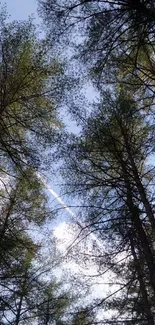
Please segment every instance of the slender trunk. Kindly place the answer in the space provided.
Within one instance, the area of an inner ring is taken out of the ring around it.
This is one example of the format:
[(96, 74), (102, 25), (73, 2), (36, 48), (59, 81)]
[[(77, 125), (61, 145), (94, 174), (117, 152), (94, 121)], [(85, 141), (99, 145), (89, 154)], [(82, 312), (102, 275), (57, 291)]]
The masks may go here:
[(22, 308), (23, 296), (21, 296), (20, 299), (17, 312), (15, 323), (15, 325), (18, 325), (20, 321), (21, 309)]
[(9, 218), (12, 211), (13, 205), (14, 207), (15, 199), (15, 194), (14, 196), (10, 198), (10, 202), (8, 206), (5, 218), (4, 223), (0, 232), (0, 246), (1, 244), (5, 234), (6, 228), (7, 230), (8, 222)]
[(155, 223), (154, 214), (151, 206), (150, 203), (147, 198), (146, 192), (142, 183), (140, 179), (138, 171), (133, 158), (131, 155), (130, 159), (133, 170), (133, 175), (134, 173), (135, 180), (140, 197), (145, 209), (146, 214), (151, 225), (154, 236), (155, 236)]
[(127, 193), (127, 203), (129, 210), (131, 214), (132, 222), (137, 233), (145, 258), (149, 272), (150, 283), (153, 291), (154, 293), (154, 298), (155, 296), (155, 263), (153, 255), (145, 232), (143, 228), (142, 222), (139, 216), (139, 210), (135, 205), (132, 198), (132, 192), (130, 186), (129, 181), (126, 180), (125, 183), (126, 183)]
[(135, 245), (133, 237), (133, 235), (131, 232), (130, 236), (130, 240), (131, 250), (134, 260), (135, 267), (139, 283), (140, 287), (140, 291), (142, 296), (144, 312), (146, 314), (147, 322), (148, 325), (153, 325), (155, 324), (151, 309), (151, 307), (148, 299), (148, 295), (145, 284), (144, 279), (144, 274), (142, 270), (142, 266), (141, 262), (143, 262), (138, 259), (135, 249)]
[(21, 321), (20, 317), (21, 317), (22, 304), (23, 302), (24, 294), (26, 286), (27, 280), (27, 268), (24, 275), (24, 279), (21, 289), (20, 300), (18, 306), (16, 317), (15, 321), (15, 325), (19, 325), (20, 320)]
[(45, 324), (46, 325), (50, 324), (49, 323), (49, 299), (48, 299), (46, 311)]
[(155, 220), (154, 215), (151, 204), (150, 203), (147, 197), (147, 195), (143, 185), (139, 176), (139, 173), (136, 165), (131, 151), (131, 147), (129, 142), (127, 133), (124, 129), (123, 125), (122, 125), (121, 121), (118, 121), (119, 125), (121, 129), (122, 134), (124, 138), (126, 148), (129, 158), (132, 170), (132, 171), (136, 185), (138, 192), (145, 209), (146, 214), (151, 225), (154, 236), (155, 238)]

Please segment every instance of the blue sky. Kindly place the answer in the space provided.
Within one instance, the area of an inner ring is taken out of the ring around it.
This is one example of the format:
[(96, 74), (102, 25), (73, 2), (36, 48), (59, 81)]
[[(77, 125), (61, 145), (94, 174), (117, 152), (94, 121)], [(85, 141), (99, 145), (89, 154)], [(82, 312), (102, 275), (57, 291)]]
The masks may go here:
[[(32, 14), (34, 14), (35, 17), (37, 17), (37, 0), (4, 0), (6, 1), (1, 1), (2, 4), (6, 3), (8, 12), (11, 16), (11, 20), (13, 19), (21, 20), (26, 19)], [(39, 22), (38, 18), (37, 20), (36, 18), (36, 22)]]

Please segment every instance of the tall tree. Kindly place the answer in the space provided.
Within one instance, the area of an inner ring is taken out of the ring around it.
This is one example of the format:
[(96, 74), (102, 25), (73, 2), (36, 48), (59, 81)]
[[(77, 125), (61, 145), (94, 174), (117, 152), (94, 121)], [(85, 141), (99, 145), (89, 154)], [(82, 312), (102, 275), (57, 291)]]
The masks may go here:
[[(97, 106), (87, 119), (85, 112), (81, 117), (82, 133), (78, 136), (71, 135), (66, 145), (66, 135), (63, 144), (61, 153), (64, 157), (65, 161), (63, 168), (63, 173), (66, 177), (67, 188), (81, 199), (83, 198), (82, 205), (84, 211), (86, 225), (96, 232), (97, 237), (102, 239), (106, 251), (103, 257), (103, 264), (114, 271), (122, 282), (118, 290), (124, 292), (124, 300), (117, 305), (121, 313), (119, 322), (123, 321), (122, 313), (127, 317), (123, 324), (128, 324), (129, 318), (132, 322), (154, 324), (155, 279), (154, 274), (155, 261), (154, 254), (154, 238), (155, 234), (154, 221), (154, 209), (153, 205), (154, 195), (152, 185), (154, 181), (154, 167), (147, 166), (147, 160), (154, 151), (154, 124), (147, 120), (147, 114), (142, 114), (139, 106), (130, 94), (121, 93), (117, 95), (106, 93), (101, 94), (103, 95), (102, 103)], [(99, 307), (104, 306), (104, 299), (98, 303)], [(121, 263), (122, 253), (124, 257)], [(113, 306), (117, 302), (114, 300)]]
[(3, 14), (0, 23), (1, 40), (0, 41), (0, 94), (1, 101), (0, 110), (1, 114), (0, 131), (0, 147), (1, 157), (3, 164), (1, 167), (3, 171), (12, 174), (16, 173), (16, 170), (20, 171), (28, 165), (36, 168), (41, 162), (43, 165), (43, 157), (41, 148), (44, 148), (44, 153), (48, 145), (54, 144), (56, 129), (59, 125), (55, 104), (58, 98), (57, 85), (57, 79), (61, 73), (58, 64), (51, 55), (47, 40), (38, 38), (35, 28), (31, 20), (27, 22), (17, 22), (7, 23)]
[[(45, 290), (51, 280), (43, 281), (43, 274), (47, 276), (47, 266), (42, 266), (38, 261), (38, 254), (41, 254), (40, 249), (41, 245), (32, 235), (32, 231), (40, 231), (42, 226), (53, 219), (53, 213), (47, 206), (47, 198), (45, 192), (36, 172), (39, 166), (44, 167), (47, 159), (46, 150), (52, 147), (55, 142), (56, 129), (61, 125), (57, 117), (56, 104), (59, 94), (57, 87), (57, 80), (62, 72), (59, 65), (52, 55), (47, 40), (38, 37), (36, 29), (32, 21), (7, 23), (7, 17), (4, 11), (0, 18), (0, 112), (1, 116), (0, 127), (0, 153), (1, 157), (0, 172), (0, 198), (1, 202), (0, 235), (0, 285), (1, 289), (0, 300), (1, 324), (27, 324), (41, 321), (42, 314), (38, 311), (46, 309), (46, 299), (42, 297)], [(52, 308), (57, 311), (58, 315), (63, 306), (58, 307), (59, 298)], [(51, 308), (57, 295), (53, 293), (49, 302)], [(55, 321), (54, 316), (50, 323)]]
[[(154, 92), (154, 77), (155, 73), (154, 66), (154, 40), (155, 18), (155, 5), (154, 1), (131, 1), (125, 0), (119, 1), (101, 0), (97, 1), (85, 0), (82, 1), (74, 0), (68, 2), (60, 0), (55, 1), (49, 0), (39, 0), (39, 10), (40, 14), (43, 18), (53, 42), (58, 46), (70, 45), (73, 50), (73, 58), (79, 58), (77, 68), (82, 59), (84, 65), (78, 69), (80, 74), (86, 69), (90, 77), (97, 81), (96, 85), (100, 87), (104, 84), (108, 84), (123, 83), (135, 89), (139, 88)], [(126, 75), (130, 75), (130, 80), (126, 80)]]
[[(154, 166), (149, 166), (148, 161), (154, 154), (154, 47), (155, 5), (154, 1), (99, 1), (84, 0), (80, 1), (72, 0), (66, 3), (65, 1), (39, 0), (40, 12), (49, 31), (54, 33), (56, 47), (69, 44), (73, 50), (73, 57), (78, 59), (78, 63), (82, 60), (89, 75), (101, 93), (100, 104), (94, 105), (94, 109), (89, 118), (83, 107), (79, 109), (72, 104), (72, 112), (80, 125), (82, 131), (79, 137), (71, 135), (66, 145), (67, 134), (65, 135), (61, 153), (65, 161), (63, 169), (63, 176), (66, 172), (66, 186), (82, 200), (82, 208), (86, 227), (90, 227), (103, 241), (106, 251), (103, 257), (103, 263), (117, 275), (122, 283), (115, 294), (120, 293), (115, 299), (112, 294), (98, 303), (98, 307), (107, 306), (118, 310), (120, 316), (104, 323), (123, 324), (154, 324), (155, 283), (154, 272), (155, 263), (154, 252), (155, 221), (154, 216)], [(111, 93), (102, 90), (110, 85)], [(79, 71), (80, 75), (82, 70), (80, 65)], [(120, 259), (123, 253), (123, 261)]]

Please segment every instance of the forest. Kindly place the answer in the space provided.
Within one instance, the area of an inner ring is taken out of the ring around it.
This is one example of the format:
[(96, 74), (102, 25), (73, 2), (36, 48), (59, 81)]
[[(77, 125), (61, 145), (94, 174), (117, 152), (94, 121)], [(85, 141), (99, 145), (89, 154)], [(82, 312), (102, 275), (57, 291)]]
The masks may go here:
[[(0, 211), (0, 325), (155, 325), (155, 77), (155, 1), (151, 0), (37, 0), (37, 13), (40, 23), (39, 27), (31, 16), (26, 20), (12, 20), (5, 6), (0, 6)], [(58, 184), (55, 189), (52, 184), (56, 178)], [(60, 236), (60, 231), (64, 224), (63, 232)]]

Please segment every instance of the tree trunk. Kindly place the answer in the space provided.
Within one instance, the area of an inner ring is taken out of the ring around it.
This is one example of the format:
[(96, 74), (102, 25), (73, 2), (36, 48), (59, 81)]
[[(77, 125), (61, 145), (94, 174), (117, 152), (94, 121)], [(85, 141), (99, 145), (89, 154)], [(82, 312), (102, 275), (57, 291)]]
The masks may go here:
[(133, 233), (131, 233), (130, 236), (130, 240), (131, 250), (134, 260), (135, 268), (137, 275), (140, 287), (140, 291), (142, 296), (143, 302), (144, 311), (146, 315), (147, 320), (147, 324), (149, 325), (153, 325), (155, 324), (151, 309), (151, 307), (148, 299), (148, 295), (145, 284), (144, 279), (144, 274), (142, 270), (142, 267), (141, 262), (143, 262), (138, 259), (135, 249), (135, 245), (133, 235)]
[(150, 248), (146, 233), (145, 232), (143, 228), (142, 222), (139, 216), (139, 209), (135, 205), (132, 198), (132, 192), (131, 190), (129, 181), (126, 180), (125, 183), (126, 183), (127, 193), (127, 203), (129, 210), (131, 214), (131, 220), (133, 224), (140, 242), (145, 258), (146, 262), (149, 272), (150, 283), (153, 291), (154, 293), (154, 299), (155, 297), (155, 264), (154, 257)]

